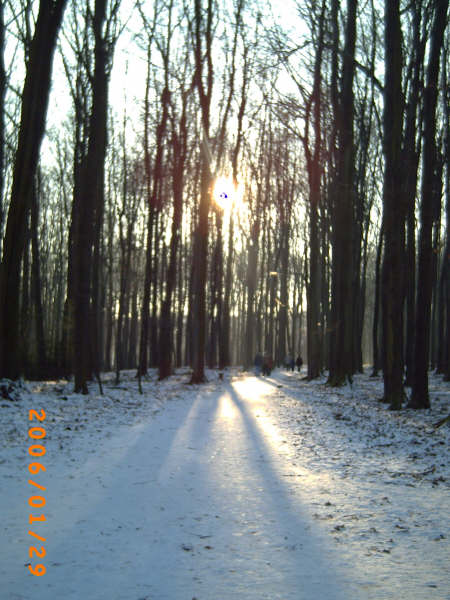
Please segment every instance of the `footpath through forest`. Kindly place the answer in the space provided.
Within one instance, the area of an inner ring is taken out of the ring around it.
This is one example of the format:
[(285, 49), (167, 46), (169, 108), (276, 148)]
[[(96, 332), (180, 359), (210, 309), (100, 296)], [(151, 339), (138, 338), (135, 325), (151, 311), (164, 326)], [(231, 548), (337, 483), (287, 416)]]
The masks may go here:
[[(163, 383), (147, 382), (144, 396), (139, 396), (131, 376), (120, 385), (106, 384), (104, 396), (70, 394), (70, 384), (25, 384), (15, 400), (1, 400), (0, 418), (4, 435), (0, 471), (2, 530), (0, 553), (1, 598), (7, 600), (80, 600), (326, 600), (373, 599), (446, 600), (450, 599), (449, 494), (449, 428), (445, 425), (432, 434), (432, 426), (448, 409), (449, 387), (432, 380), (433, 411), (390, 413), (377, 399), (380, 383), (358, 375), (352, 388), (331, 390), (322, 381), (303, 383), (297, 373), (276, 372), (266, 379), (236, 373), (222, 382), (212, 373), (209, 385), (185, 386), (186, 374), (180, 374)], [(46, 410), (46, 472), (33, 477), (46, 487), (46, 507), (32, 512), (45, 512), (47, 521), (29, 526), (28, 419), (28, 408)], [(37, 558), (28, 559), (29, 528), (45, 538), (47, 574), (33, 578), (26, 565)]]

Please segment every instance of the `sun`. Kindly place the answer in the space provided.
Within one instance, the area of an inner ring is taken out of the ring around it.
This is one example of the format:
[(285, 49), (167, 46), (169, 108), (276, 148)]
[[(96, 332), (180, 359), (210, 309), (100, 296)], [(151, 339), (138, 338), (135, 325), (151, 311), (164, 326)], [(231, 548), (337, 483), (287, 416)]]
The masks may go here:
[(224, 211), (228, 211), (232, 209), (233, 205), (238, 205), (242, 200), (242, 193), (239, 186), (235, 186), (231, 177), (219, 176), (215, 181), (213, 191), (213, 198), (216, 204)]

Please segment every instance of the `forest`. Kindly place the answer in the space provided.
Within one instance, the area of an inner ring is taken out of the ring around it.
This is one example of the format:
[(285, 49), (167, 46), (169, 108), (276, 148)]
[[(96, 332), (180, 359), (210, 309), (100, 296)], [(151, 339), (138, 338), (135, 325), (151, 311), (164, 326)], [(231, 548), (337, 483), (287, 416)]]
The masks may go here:
[(342, 386), (365, 367), (384, 382), (383, 400), (392, 408), (430, 408), (428, 377), (431, 370), (450, 381), (450, 114), (448, 1), (444, 0), (300, 0), (279, 4), (254, 0), (85, 0), (5, 0), (0, 7), (0, 378), (41, 380), (73, 377), (74, 391), (87, 394), (89, 385), (101, 385), (102, 372), (134, 370), (140, 381), (154, 367), (163, 381), (179, 366), (190, 366), (190, 383), (205, 382), (205, 368), (253, 367), (255, 352), (267, 352), (281, 366), (286, 355), (303, 356), (310, 382), (326, 372), (329, 386)]

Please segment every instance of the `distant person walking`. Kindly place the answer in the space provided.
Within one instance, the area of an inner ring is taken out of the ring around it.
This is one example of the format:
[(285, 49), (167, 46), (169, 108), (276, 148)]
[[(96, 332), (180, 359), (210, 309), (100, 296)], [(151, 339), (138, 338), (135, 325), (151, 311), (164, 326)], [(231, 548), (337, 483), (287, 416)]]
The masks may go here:
[(284, 365), (287, 370), (289, 370), (293, 371), (295, 367), (295, 362), (293, 357), (291, 354), (287, 354), (284, 361)]
[(270, 375), (273, 368), (273, 360), (271, 355), (267, 353), (266, 352), (263, 359), (262, 374), (264, 375), (270, 376), (268, 375)]
[(263, 358), (262, 353), (258, 351), (256, 355), (254, 361), (255, 373), (258, 377), (261, 373), (261, 371), (263, 367)]
[(300, 372), (303, 364), (303, 360), (301, 356), (302, 355), (299, 355), (296, 360), (295, 363), (297, 367), (298, 372)]

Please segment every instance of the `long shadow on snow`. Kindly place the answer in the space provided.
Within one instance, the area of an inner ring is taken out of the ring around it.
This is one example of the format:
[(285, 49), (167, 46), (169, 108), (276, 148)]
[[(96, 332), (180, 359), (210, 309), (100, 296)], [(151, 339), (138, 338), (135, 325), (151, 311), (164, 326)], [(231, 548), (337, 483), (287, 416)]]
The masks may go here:
[[(279, 519), (280, 531), (288, 531), (289, 541), (285, 543), (287, 548), (299, 546), (296, 552), (290, 552), (291, 560), (303, 578), (308, 576), (304, 569), (309, 565), (310, 570), (320, 574), (320, 581), (310, 581), (303, 591), (309, 595), (316, 585), (318, 594), (314, 598), (327, 598), (327, 600), (347, 598), (347, 594), (343, 593), (341, 583), (337, 574), (327, 561), (327, 557), (323, 550), (323, 546), (329, 541), (323, 536), (314, 538), (310, 530), (314, 525), (301, 506), (299, 497), (290, 485), (281, 479), (273, 457), (276, 450), (266, 439), (248, 405), (249, 398), (242, 399), (231, 384), (226, 388), (234, 404), (239, 411), (255, 451), (262, 460), (258, 461), (261, 479), (265, 482), (263, 495), (272, 503), (271, 512), (277, 515)], [(320, 587), (326, 581), (330, 588), (326, 590)], [(292, 535), (296, 533), (300, 536), (298, 540), (293, 540)], [(302, 588), (297, 590), (299, 600), (302, 596)], [(277, 382), (264, 381), (275, 386)]]
[[(3, 589), (4, 594), (16, 594), (18, 598), (31, 598), (45, 600), (49, 597), (79, 598), (80, 588), (87, 599), (132, 598), (129, 594), (130, 586), (135, 580), (152, 582), (153, 572), (158, 570), (158, 561), (165, 562), (162, 549), (151, 550), (154, 541), (153, 524), (148, 521), (156, 515), (162, 519), (171, 507), (159, 505), (163, 486), (160, 480), (164, 475), (165, 463), (180, 431), (189, 420), (200, 398), (216, 393), (199, 389), (198, 393), (184, 402), (179, 400), (174, 401), (182, 404), (182, 419), (180, 427), (173, 426), (163, 414), (170, 410), (172, 402), (167, 402), (156, 418), (146, 419), (140, 428), (122, 429), (120, 437), (114, 436), (107, 440), (102, 439), (97, 451), (89, 456), (85, 463), (74, 465), (74, 470), (62, 478), (53, 479), (50, 471), (46, 496), (48, 505), (46, 535), (46, 558), (47, 572), (44, 577), (32, 577), (23, 566), (11, 565), (16, 571), (13, 589)], [(156, 451), (151, 437), (156, 428), (160, 428), (164, 422), (163, 452)], [(158, 600), (178, 600), (182, 595), (172, 595), (161, 590)], [(183, 498), (175, 498), (170, 499), (182, 509)], [(170, 575), (175, 579), (180, 575), (175, 571)], [(76, 548), (83, 548), (82, 554), (76, 553)], [(136, 522), (135, 512), (141, 518)], [(140, 468), (147, 463), (148, 469)], [(45, 588), (40, 580), (45, 580)], [(165, 537), (171, 536), (168, 530)], [(74, 436), (73, 443), (78, 443)], [(130, 535), (130, 527), (134, 533)]]

